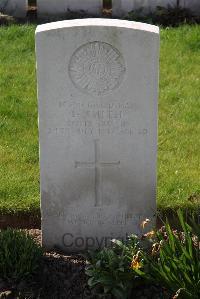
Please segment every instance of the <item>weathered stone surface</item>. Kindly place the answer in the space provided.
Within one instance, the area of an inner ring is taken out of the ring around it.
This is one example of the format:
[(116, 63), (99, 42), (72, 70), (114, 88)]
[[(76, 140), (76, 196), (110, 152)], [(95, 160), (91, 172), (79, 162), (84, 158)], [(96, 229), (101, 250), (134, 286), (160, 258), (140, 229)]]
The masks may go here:
[(101, 15), (103, 4), (102, 5), (102, 0), (66, 0), (38, 0), (37, 3), (38, 10), (37, 8), (39, 18), (48, 18), (60, 16), (64, 16), (71, 11), (74, 12), (79, 12), (83, 11), (92, 15), (96, 16)]
[(14, 17), (21, 18), (25, 18), (27, 14), (28, 4), (28, 0), (0, 0), (0, 12), (4, 13), (5, 14), (10, 15)]
[(153, 219), (156, 207), (156, 163), (157, 141), (157, 104), (158, 82), (159, 35), (158, 27), (145, 24), (125, 21), (102, 19), (86, 19), (59, 22), (38, 26), (36, 33), (40, 142), (41, 196), (43, 243), (47, 248), (59, 247), (67, 251), (79, 251), (88, 248), (95, 248), (108, 244), (111, 238), (123, 238), (132, 233), (141, 233), (140, 223), (147, 217)]

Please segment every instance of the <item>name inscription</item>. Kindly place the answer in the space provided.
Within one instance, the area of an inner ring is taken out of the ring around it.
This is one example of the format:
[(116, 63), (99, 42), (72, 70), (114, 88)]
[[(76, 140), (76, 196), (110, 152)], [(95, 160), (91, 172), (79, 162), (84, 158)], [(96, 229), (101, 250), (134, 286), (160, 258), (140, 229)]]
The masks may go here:
[(51, 135), (58, 136), (64, 136), (79, 135), (90, 136), (96, 138), (104, 136), (113, 136), (120, 135), (131, 136), (135, 134), (144, 135), (148, 133), (146, 128), (141, 128), (136, 131), (134, 123), (134, 119), (132, 115), (137, 112), (137, 108), (136, 104), (128, 102), (124, 104), (118, 103), (111, 103), (107, 104), (99, 103), (94, 103), (90, 102), (86, 103), (76, 103), (72, 100), (68, 100), (58, 102), (58, 109), (64, 113), (64, 120), (62, 126), (51, 127), (47, 128), (47, 133), (50, 137)]

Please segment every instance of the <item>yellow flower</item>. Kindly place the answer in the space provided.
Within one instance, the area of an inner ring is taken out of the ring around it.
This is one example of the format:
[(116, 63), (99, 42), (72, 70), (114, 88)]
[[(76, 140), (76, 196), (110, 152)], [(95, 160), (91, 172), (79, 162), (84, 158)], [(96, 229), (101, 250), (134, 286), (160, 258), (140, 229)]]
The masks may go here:
[(136, 270), (140, 269), (142, 266), (141, 261), (140, 263), (139, 258), (137, 255), (133, 257), (131, 264), (131, 269)]
[(160, 243), (154, 243), (152, 246), (152, 255), (155, 255), (159, 252), (161, 245)]
[(146, 237), (150, 239), (152, 239), (155, 235), (155, 230), (154, 232), (153, 230), (149, 232), (144, 235), (144, 237)]
[(144, 227), (151, 221), (149, 219), (145, 219), (141, 224), (142, 229), (146, 228)]

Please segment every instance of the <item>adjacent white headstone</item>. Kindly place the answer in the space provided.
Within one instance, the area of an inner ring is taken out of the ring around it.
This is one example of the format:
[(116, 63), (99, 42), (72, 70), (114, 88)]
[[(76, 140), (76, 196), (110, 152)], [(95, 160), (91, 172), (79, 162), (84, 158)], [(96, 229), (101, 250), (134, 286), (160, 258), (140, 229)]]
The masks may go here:
[(112, 1), (112, 15), (116, 17), (119, 17), (127, 15), (130, 12), (136, 9), (137, 9), (137, 5), (135, 5), (135, 0), (116, 0)]
[(10, 15), (17, 18), (25, 18), (27, 14), (28, 6), (28, 0), (0, 0), (0, 12), (1, 12), (5, 14)]
[[(177, 0), (113, 0), (112, 3), (113, 11), (112, 9), (113, 16), (120, 17), (127, 15), (128, 15), (129, 12), (134, 11), (136, 12), (138, 10), (143, 9), (144, 14), (151, 12), (154, 12), (158, 6), (167, 7), (169, 6), (174, 7), (177, 5)], [(200, 1), (198, 0), (180, 0), (179, 3), (180, 7), (184, 8), (188, 8), (192, 11), (191, 12), (199, 14), (200, 10)]]
[(37, 7), (38, 17), (41, 18), (48, 18), (60, 16), (64, 16), (71, 11), (72, 12), (83, 12), (96, 16), (101, 15), (102, 11), (103, 4), (102, 3), (103, 0), (51, 0), (38, 0), (37, 3)]
[(101, 247), (108, 244), (111, 238), (123, 238), (132, 233), (141, 233), (140, 223), (147, 217), (153, 219), (156, 208), (156, 164), (157, 142), (157, 104), (158, 86), (159, 32), (158, 27), (145, 24), (118, 20), (98, 19), (86, 19), (59, 22), (38, 26), (36, 33), (40, 142), (41, 192), (41, 201), (43, 244), (48, 248), (59, 247), (66, 251), (77, 251)]
[(195, 16), (196, 15), (200, 15), (200, 1), (198, 0), (182, 0), (184, 4), (184, 7), (189, 8)]

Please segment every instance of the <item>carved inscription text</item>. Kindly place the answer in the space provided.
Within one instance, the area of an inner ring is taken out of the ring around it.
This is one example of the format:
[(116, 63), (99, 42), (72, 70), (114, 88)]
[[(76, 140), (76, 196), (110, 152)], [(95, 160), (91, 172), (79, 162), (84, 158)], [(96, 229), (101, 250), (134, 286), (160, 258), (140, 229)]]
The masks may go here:
[(137, 134), (142, 135), (147, 135), (148, 133), (146, 128), (142, 126), (136, 129), (135, 115), (137, 115), (138, 111), (138, 106), (134, 103), (129, 102), (121, 103), (118, 102), (114, 103), (96, 103), (88, 101), (89, 102), (78, 102), (73, 99), (67, 100), (59, 101), (57, 108), (60, 114), (63, 114), (61, 126), (61, 118), (58, 119), (58, 126), (48, 127), (47, 130), (48, 137), (53, 136), (62, 137), (76, 135), (81, 135), (86, 137), (90, 137), (94, 139), (98, 139), (105, 136), (132, 136)]

